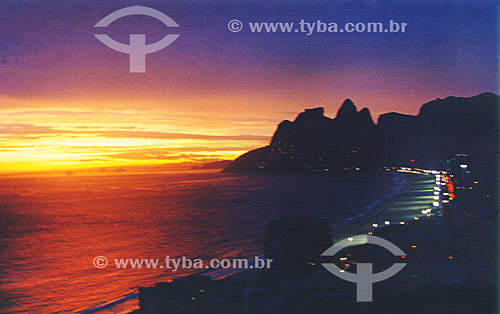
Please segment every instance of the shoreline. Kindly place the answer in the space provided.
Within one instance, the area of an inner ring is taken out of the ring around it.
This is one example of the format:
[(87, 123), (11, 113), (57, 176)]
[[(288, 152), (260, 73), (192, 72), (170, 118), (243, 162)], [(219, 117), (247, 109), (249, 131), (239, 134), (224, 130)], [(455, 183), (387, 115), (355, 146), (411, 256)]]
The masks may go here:
[[(387, 212), (398, 200), (408, 198), (404, 193), (413, 188), (420, 183), (422, 177), (427, 177), (432, 180), (433, 176), (414, 175), (412, 174), (393, 173), (392, 184), (389, 192), (384, 194), (379, 198), (364, 206), (362, 211), (356, 215), (349, 217), (341, 223), (332, 224), (333, 232), (333, 243), (351, 236), (359, 234), (366, 234), (372, 229), (371, 224), (372, 221), (380, 221), (383, 225), (383, 217), (389, 217), (388, 219), (399, 222), (403, 220), (409, 220), (408, 213), (400, 212), (396, 212), (391, 214)], [(125, 295), (117, 299), (91, 309), (84, 310), (76, 313), (83, 314), (87, 314), (98, 313), (109, 308), (131, 300), (138, 297), (138, 291)], [(192, 274), (189, 276), (198, 275), (206, 275), (211, 277), (216, 280), (228, 277), (246, 271), (243, 269), (223, 269), (221, 270), (210, 270)], [(429, 204), (423, 204), (415, 211), (415, 215), (411, 215), (411, 220), (422, 208), (432, 206), (432, 192), (429, 193)], [(128, 314), (138, 313), (138, 308)]]
[[(393, 185), (390, 192), (385, 194), (380, 198), (364, 206), (362, 212), (348, 218), (341, 223), (337, 224), (333, 224), (333, 233), (335, 241), (343, 239), (349, 236), (355, 235), (351, 230), (353, 226), (356, 226), (356, 224), (363, 224), (367, 219), (366, 217), (370, 215), (370, 213), (383, 210), (383, 205), (398, 195), (406, 182), (403, 179), (403, 175), (399, 174), (394, 174), (392, 179)], [(339, 237), (340, 232), (341, 233), (346, 236), (342, 238)]]
[[(429, 176), (418, 174), (401, 174), (399, 173), (394, 175), (399, 181), (390, 194), (366, 206), (376, 205), (371, 208), (367, 208), (361, 216), (347, 223), (336, 225), (333, 232), (335, 241), (341, 240), (357, 234), (363, 234), (380, 229), (386, 226), (408, 222), (424, 216), (420, 211), (432, 207), (433, 197), (433, 189), (434, 180), (433, 176)], [(372, 225), (377, 223), (378, 227)]]

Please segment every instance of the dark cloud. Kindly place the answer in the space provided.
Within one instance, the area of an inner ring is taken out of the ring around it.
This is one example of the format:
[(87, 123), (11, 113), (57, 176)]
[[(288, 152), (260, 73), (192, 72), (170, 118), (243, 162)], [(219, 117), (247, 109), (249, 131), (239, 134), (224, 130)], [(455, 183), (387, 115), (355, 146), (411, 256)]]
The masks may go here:
[(258, 141), (269, 140), (269, 136), (247, 135), (208, 135), (200, 134), (178, 133), (162, 132), (121, 130), (123, 129), (104, 131), (80, 131), (56, 129), (57, 128), (42, 126), (38, 126), (30, 124), (0, 124), (0, 136), (6, 136), (16, 138), (35, 138), (43, 136), (53, 136), (63, 134), (73, 136), (97, 136), (111, 138), (130, 138), (153, 139), (192, 139), (214, 141), (241, 140), (242, 141)]

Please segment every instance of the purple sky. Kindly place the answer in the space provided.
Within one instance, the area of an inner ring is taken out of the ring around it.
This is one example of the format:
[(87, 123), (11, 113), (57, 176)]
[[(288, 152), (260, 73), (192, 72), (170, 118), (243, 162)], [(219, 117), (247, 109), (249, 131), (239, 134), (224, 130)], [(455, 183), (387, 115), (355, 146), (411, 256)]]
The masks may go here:
[[(161, 132), (185, 134), (243, 137), (251, 140), (224, 146), (231, 153), (212, 156), (234, 156), (248, 149), (262, 145), (271, 134), (280, 120), (293, 118), (306, 107), (323, 106), (331, 117), (345, 98), (351, 98), (359, 109), (368, 106), (375, 120), (379, 114), (391, 111), (416, 114), (421, 104), (438, 97), (475, 95), (484, 92), (498, 92), (497, 72), (497, 1), (446, 0), (420, 1), (260, 1), (48, 1), (1, 1), (0, 9), (0, 130), (26, 129), (25, 139), (38, 128), (83, 128), (90, 124), (114, 133), (118, 126), (143, 132)], [(251, 33), (247, 22), (298, 22), (302, 19), (308, 22), (322, 21), (343, 24), (349, 22), (408, 22), (406, 33), (315, 33), (310, 36), (302, 33)], [(169, 47), (146, 57), (147, 73), (129, 74), (129, 56), (112, 50), (98, 41), (93, 35), (102, 31), (119, 42), (128, 43), (129, 33), (146, 34), (147, 43), (155, 42), (171, 31), (181, 36)], [(92, 27), (102, 18), (115, 10), (138, 4), (151, 7), (166, 13), (180, 25), (179, 29), (168, 28), (152, 17), (135, 16), (118, 19), (103, 31)], [(245, 24), (242, 31), (234, 34), (227, 29), (227, 22), (237, 18)], [(35, 145), (18, 139), (14, 146)], [(0, 154), (0, 161), (15, 157)], [(204, 143), (193, 143), (193, 147), (207, 147)], [(217, 150), (219, 146), (210, 142), (211, 150)]]

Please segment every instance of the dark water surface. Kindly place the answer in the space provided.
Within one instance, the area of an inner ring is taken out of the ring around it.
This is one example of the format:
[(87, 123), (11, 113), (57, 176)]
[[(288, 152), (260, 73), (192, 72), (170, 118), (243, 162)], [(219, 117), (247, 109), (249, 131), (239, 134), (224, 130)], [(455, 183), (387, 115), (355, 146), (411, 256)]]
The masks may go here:
[[(336, 225), (361, 212), (365, 206), (390, 191), (392, 184), (389, 177), (355, 178), (343, 178), (332, 176), (283, 175), (229, 175), (211, 172), (191, 172), (189, 173), (123, 174), (88, 176), (48, 176), (0, 179), (0, 313), (72, 313), (92, 308), (136, 291), (137, 287), (152, 285), (156, 282), (187, 274), (188, 270), (181, 270), (175, 273), (162, 269), (117, 269), (111, 265), (104, 269), (96, 269), (92, 263), (95, 256), (106, 256), (110, 261), (115, 258), (157, 258), (185, 256), (191, 258), (251, 257), (262, 254), (262, 237), (268, 221), (281, 216), (326, 216)], [(125, 313), (137, 307), (137, 301), (133, 300), (107, 311), (114, 313)]]

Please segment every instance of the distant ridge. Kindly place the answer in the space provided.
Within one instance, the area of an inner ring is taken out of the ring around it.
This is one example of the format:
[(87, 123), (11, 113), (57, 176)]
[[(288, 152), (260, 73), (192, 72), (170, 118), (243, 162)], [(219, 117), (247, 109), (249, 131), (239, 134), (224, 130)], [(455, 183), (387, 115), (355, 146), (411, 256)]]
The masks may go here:
[(216, 161), (204, 163), (200, 165), (193, 166), (192, 169), (195, 170), (200, 170), (219, 169), (223, 169), (231, 163), (231, 161), (229, 160), (218, 160), (220, 161)]
[(499, 96), (492, 93), (484, 93), (471, 97), (448, 97), (444, 99), (437, 99), (424, 104), (416, 116), (402, 114), (393, 112), (381, 115), (375, 125), (368, 109), (364, 108), (359, 111), (350, 99), (346, 99), (338, 110), (335, 118), (325, 117), (323, 107), (307, 109), (298, 115), (294, 121), (282, 121), (275, 132), (269, 145), (243, 154), (225, 168), (224, 172), (321, 171), (329, 171), (371, 169), (392, 164), (403, 164), (412, 160), (425, 167), (440, 166), (446, 159), (458, 152), (465, 152), (489, 160), (496, 160), (498, 156), (498, 112)]

